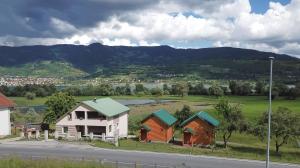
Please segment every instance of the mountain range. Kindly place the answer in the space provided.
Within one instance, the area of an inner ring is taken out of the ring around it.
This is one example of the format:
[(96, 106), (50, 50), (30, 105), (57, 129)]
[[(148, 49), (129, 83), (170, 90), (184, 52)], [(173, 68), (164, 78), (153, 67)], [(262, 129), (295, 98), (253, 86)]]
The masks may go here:
[(108, 46), (97, 43), (86, 45), (67, 45), (67, 44), (48, 46), (24, 46), (18, 47), (0, 46), (0, 71), (1, 75), (12, 75), (25, 76), (79, 78), (107, 77), (119, 75), (130, 75), (134, 74), (137, 78), (167, 78), (171, 76), (178, 76), (199, 79), (218, 79), (227, 80), (231, 79), (244, 80), (252, 80), (267, 79), (269, 72), (269, 56), (275, 57), (274, 68), (274, 73), (275, 79), (287, 82), (296, 82), (300, 80), (300, 59), (288, 55), (263, 52), (255, 50), (227, 47), (192, 49), (178, 49), (167, 46), (140, 47), (118, 46)]

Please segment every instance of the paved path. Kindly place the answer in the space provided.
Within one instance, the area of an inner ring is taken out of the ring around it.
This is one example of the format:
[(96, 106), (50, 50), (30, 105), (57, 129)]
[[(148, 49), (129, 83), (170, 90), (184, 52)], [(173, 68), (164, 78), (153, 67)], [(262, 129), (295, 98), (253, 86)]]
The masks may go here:
[[(183, 163), (186, 167), (197, 168), (264, 168), (266, 163), (259, 161), (248, 160), (230, 159), (218, 157), (198, 156), (194, 156), (179, 154), (171, 154), (163, 153), (147, 152), (133, 151), (119, 150), (103, 149), (89, 146), (89, 145), (68, 144), (55, 141), (44, 142), (42, 141), (37, 142), (35, 141), (31, 141), (27, 142), (23, 141), (18, 141), (14, 142), (7, 142), (0, 144), (0, 156), (13, 155), (18, 155), (22, 157), (30, 156), (37, 157), (53, 157), (67, 159), (79, 159), (86, 158), (84, 159), (110, 160), (129, 163), (133, 163), (135, 162), (147, 164), (156, 164), (166, 166), (173, 166), (182, 167)], [(271, 163), (271, 168), (300, 168), (300, 165)]]

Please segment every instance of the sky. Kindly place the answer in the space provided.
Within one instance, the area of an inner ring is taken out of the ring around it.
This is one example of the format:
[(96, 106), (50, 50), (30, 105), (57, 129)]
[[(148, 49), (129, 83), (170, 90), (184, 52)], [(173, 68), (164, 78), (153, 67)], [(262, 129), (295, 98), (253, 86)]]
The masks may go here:
[(168, 45), (177, 48), (191, 48), (222, 47), (226, 46), (233, 47), (246, 48), (292, 55), (300, 58), (300, 0), (144, 0), (53, 0), (49, 1), (41, 0), (0, 0), (0, 45), (11, 46), (36, 45), (71, 44), (86, 45), (97, 42), (101, 43), (105, 45), (146, 46)]

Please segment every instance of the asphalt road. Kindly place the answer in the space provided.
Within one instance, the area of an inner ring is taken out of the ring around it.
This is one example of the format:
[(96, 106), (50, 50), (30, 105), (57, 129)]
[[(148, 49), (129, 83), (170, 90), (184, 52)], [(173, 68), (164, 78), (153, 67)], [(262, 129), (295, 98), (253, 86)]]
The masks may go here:
[[(198, 156), (194, 156), (178, 154), (172, 154), (149, 152), (130, 151), (120, 150), (116, 150), (104, 149), (93, 147), (86, 145), (70, 144), (60, 143), (55, 141), (49, 142), (25, 142), (19, 141), (17, 142), (0, 142), (0, 157), (4, 157), (10, 155), (16, 155), (22, 157), (42, 158), (46, 157), (50, 157), (62, 159), (75, 159), (96, 160), (117, 161), (120, 163), (135, 163), (135, 162), (150, 165), (157, 164), (159, 168), (164, 166), (173, 167), (180, 167), (203, 168), (265, 168), (265, 162), (249, 160), (245, 160), (222, 158), (218, 157)], [(271, 163), (271, 168), (300, 168), (300, 165), (287, 164)], [(122, 164), (120, 164), (121, 168)]]

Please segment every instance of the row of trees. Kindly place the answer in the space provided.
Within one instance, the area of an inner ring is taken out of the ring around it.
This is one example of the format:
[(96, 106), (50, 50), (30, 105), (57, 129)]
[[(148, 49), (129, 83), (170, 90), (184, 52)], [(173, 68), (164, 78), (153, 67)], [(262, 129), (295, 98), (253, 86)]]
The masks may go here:
[(0, 92), (10, 97), (23, 97), (28, 95), (29, 99), (31, 99), (37, 96), (38, 97), (44, 97), (49, 96), (56, 92), (57, 90), (55, 85), (30, 85), (20, 86), (10, 87), (3, 85), (1, 86), (0, 87)]
[[(188, 95), (209, 95), (213, 96), (234, 95), (244, 96), (255, 95), (267, 95), (268, 91), (268, 85), (264, 82), (257, 81), (254, 85), (253, 83), (237, 81), (229, 81), (229, 86), (223, 86), (217, 83), (214, 83), (208, 87), (201, 83), (194, 84), (183, 82), (177, 83), (172, 85), (164, 84), (162, 88), (157, 87), (150, 89), (146, 87), (142, 84), (136, 84), (133, 88), (128, 84), (122, 86), (118, 86), (114, 87), (109, 84), (102, 84), (94, 86), (92, 85), (85, 87), (69, 87), (62, 90), (62, 91), (74, 96), (102, 96), (125, 95), (153, 95), (157, 96), (166, 95), (176, 95), (182, 97)], [(15, 97), (25, 97), (29, 99), (33, 99), (36, 97), (42, 97), (49, 96), (58, 91), (54, 85), (27, 85), (23, 86), (18, 86), (14, 87), (0, 86), (0, 92), (1, 92), (8, 96)], [(284, 84), (275, 82), (273, 89), (273, 93), (272, 98), (274, 99), (278, 96), (282, 96), (288, 99), (295, 99), (300, 96), (300, 84), (297, 84), (296, 87), (290, 88)]]
[[(230, 140), (231, 136), (234, 132), (243, 132), (254, 135), (263, 141), (267, 134), (268, 114), (267, 112), (263, 113), (264, 114), (257, 118), (256, 122), (252, 123), (246, 120), (242, 112), (239, 104), (230, 104), (226, 99), (221, 99), (219, 103), (214, 107), (218, 113), (218, 117), (221, 122), (218, 130), (222, 135), (225, 147), (227, 147), (228, 141)], [(276, 153), (279, 153), (280, 147), (288, 143), (288, 141), (292, 139), (300, 136), (300, 115), (292, 112), (291, 110), (285, 107), (280, 107), (272, 114), (271, 123), (271, 138), (275, 143)]]

